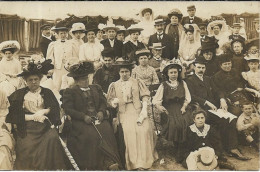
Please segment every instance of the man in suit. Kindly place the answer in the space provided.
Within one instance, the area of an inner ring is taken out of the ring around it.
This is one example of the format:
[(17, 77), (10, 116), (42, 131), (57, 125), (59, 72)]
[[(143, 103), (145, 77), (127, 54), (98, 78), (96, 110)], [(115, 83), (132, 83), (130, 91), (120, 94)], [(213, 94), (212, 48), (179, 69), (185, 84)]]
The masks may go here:
[(164, 33), (165, 23), (163, 20), (164, 19), (156, 19), (155, 21), (154, 19), (154, 24), (156, 31), (156, 33), (150, 36), (148, 43), (148, 47), (152, 47), (154, 42), (155, 43), (161, 42), (162, 46), (165, 47), (162, 51), (162, 58), (171, 59), (169, 60), (173, 59), (173, 53), (174, 55), (173, 48), (173, 44), (172, 40), (169, 35), (168, 35)]
[(120, 41), (116, 39), (116, 34), (118, 30), (119, 32), (119, 28), (117, 27), (113, 24), (108, 24), (107, 26), (102, 29), (106, 32), (107, 36), (107, 39), (103, 40), (100, 42), (104, 47), (104, 49), (108, 48), (112, 48), (114, 52), (116, 58), (117, 57), (122, 57), (122, 55), (123, 43)]
[(181, 22), (183, 26), (186, 24), (195, 24), (199, 25), (197, 24), (202, 23), (202, 19), (198, 17), (195, 16), (196, 10), (195, 6), (193, 5), (187, 7), (187, 11), (189, 15), (190, 16), (187, 16), (183, 17), (182, 22)]
[(42, 32), (42, 35), (40, 41), (40, 45), (41, 51), (43, 54), (44, 58), (46, 58), (47, 51), (49, 44), (53, 41), (55, 41), (55, 37), (52, 37), (50, 30), (51, 29), (51, 25), (47, 24), (45, 24), (40, 27), (40, 28)]
[(240, 23), (233, 23), (232, 29), (232, 33), (229, 37), (229, 40), (232, 41), (240, 39), (241, 40), (245, 41), (247, 39), (241, 35), (240, 34), (240, 30), (242, 26), (241, 27)]

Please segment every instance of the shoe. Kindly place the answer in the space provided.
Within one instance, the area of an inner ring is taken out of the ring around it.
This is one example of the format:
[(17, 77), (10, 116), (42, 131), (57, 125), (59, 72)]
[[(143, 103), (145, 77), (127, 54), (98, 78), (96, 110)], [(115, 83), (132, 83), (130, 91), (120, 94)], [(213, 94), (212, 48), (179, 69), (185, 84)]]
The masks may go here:
[(117, 163), (110, 165), (108, 169), (111, 171), (119, 171), (120, 169), (119, 168), (119, 164)]
[(220, 161), (218, 161), (218, 164), (219, 168), (232, 170), (236, 170), (235, 166), (232, 164), (228, 162)]
[(242, 155), (238, 149), (233, 149), (231, 150), (230, 151), (230, 156), (234, 157), (240, 160), (249, 160), (252, 158)]

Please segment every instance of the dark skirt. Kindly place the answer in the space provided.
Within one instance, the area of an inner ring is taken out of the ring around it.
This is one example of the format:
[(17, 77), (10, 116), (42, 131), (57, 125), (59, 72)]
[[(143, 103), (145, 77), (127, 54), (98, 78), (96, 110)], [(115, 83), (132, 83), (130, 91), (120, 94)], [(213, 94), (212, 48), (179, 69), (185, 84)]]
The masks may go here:
[(71, 165), (68, 159), (60, 142), (58, 134), (55, 129), (51, 129), (49, 124), (47, 122), (43, 123), (36, 122), (32, 121), (26, 121), (26, 127), (27, 135), (23, 138), (17, 136), (16, 150), (16, 154), (15, 169), (18, 170), (67, 170), (71, 169)]
[[(87, 125), (84, 121), (74, 120), (72, 123), (72, 129), (67, 141), (68, 148), (75, 160), (81, 170), (107, 170), (107, 167), (105, 167), (104, 162), (105, 158), (110, 156), (112, 157), (116, 157), (120, 160), (118, 152), (116, 140), (111, 125), (105, 120), (100, 124), (96, 126), (103, 138), (103, 142), (106, 144), (107, 152), (100, 148), (101, 141), (100, 137), (93, 125)], [(113, 163), (117, 163), (122, 164), (119, 162), (115, 162)]]

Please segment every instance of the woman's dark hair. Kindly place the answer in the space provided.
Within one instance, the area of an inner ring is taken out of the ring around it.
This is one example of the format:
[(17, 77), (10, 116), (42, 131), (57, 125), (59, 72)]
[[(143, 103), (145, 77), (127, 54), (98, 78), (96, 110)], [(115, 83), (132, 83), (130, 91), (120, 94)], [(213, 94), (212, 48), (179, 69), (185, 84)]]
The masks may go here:
[(147, 8), (142, 11), (142, 15), (143, 17), (145, 13), (149, 12), (151, 16), (152, 14), (152, 9), (148, 8)]
[(195, 119), (197, 115), (202, 113), (206, 119), (207, 117), (207, 113), (203, 110), (200, 108), (196, 109), (192, 112), (192, 116), (194, 120)]
[(220, 30), (222, 29), (222, 24), (218, 24), (211, 27), (212, 31), (216, 25), (217, 26), (221, 29)]
[(216, 56), (216, 50), (214, 47), (213, 49), (201, 50), (200, 56), (201, 55), (202, 57), (204, 53), (212, 52), (213, 54), (212, 58), (213, 60)]
[(76, 34), (74, 33), (78, 32), (84, 33), (84, 31), (78, 30), (76, 31), (72, 31), (72, 34)]
[(8, 48), (10, 49), (5, 49), (1, 51), (4, 53), (7, 51), (10, 51), (13, 55), (15, 51), (15, 48)]
[[(86, 36), (87, 34), (87, 33), (92, 31), (92, 33), (93, 31), (96, 36), (97, 34), (97, 32), (101, 30), (88, 30), (90, 31), (85, 31)], [(102, 32), (103, 32), (103, 31), (102, 30)]]
[(129, 32), (130, 36), (133, 32), (134, 33), (138, 32), (140, 36), (141, 32), (142, 31), (133, 30), (129, 30)]
[(170, 66), (166, 66), (166, 68), (163, 72), (163, 73), (167, 80), (169, 80), (168, 71), (171, 69), (177, 69), (178, 73), (178, 76), (177, 81), (181, 82), (182, 80), (181, 74), (182, 70), (180, 70), (179, 66), (175, 65), (168, 65)]
[(23, 76), (23, 78), (26, 82), (27, 80), (30, 76), (37, 76), (41, 79), (40, 80), (43, 78), (43, 74), (39, 73), (34, 73), (36, 74), (28, 74)]
[(188, 28), (185, 28), (184, 26), (184, 30), (186, 34), (189, 32), (191, 32), (193, 35), (194, 31), (194, 27), (191, 25), (190, 24)]

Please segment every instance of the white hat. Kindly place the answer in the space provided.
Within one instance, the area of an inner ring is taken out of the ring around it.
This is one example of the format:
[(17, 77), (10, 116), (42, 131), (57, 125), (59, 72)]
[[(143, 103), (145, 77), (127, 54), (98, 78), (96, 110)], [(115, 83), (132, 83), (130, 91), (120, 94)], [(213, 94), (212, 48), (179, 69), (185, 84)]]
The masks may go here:
[(10, 41), (5, 41), (0, 44), (0, 51), (2, 52), (6, 50), (10, 50), (13, 49), (15, 54), (16, 53), (20, 50), (20, 45), (18, 41), (14, 40), (8, 40)]
[(259, 54), (250, 54), (244, 57), (244, 59), (248, 61), (249, 60), (259, 60), (260, 62)]
[(72, 26), (71, 32), (78, 31), (86, 31), (85, 26), (83, 23), (74, 23)]
[(116, 32), (120, 30), (119, 29), (116, 25), (115, 27), (115, 24), (110, 23), (106, 25), (105, 26), (103, 29), (105, 31), (110, 30), (108, 29), (112, 29), (116, 31)]
[(126, 29), (129, 31), (140, 31), (144, 30), (140, 25), (136, 24), (132, 24), (129, 28)]
[(106, 25), (102, 23), (101, 23), (99, 24), (98, 25), (98, 29), (103, 30), (104, 28), (105, 26), (106, 28)]
[(153, 45), (151, 46), (149, 46), (149, 48), (154, 49), (162, 49), (166, 47), (161, 45), (163, 44), (160, 42), (157, 43), (153, 43)]
[(124, 26), (118, 25), (115, 27), (119, 28), (119, 31), (125, 31), (126, 29)]

